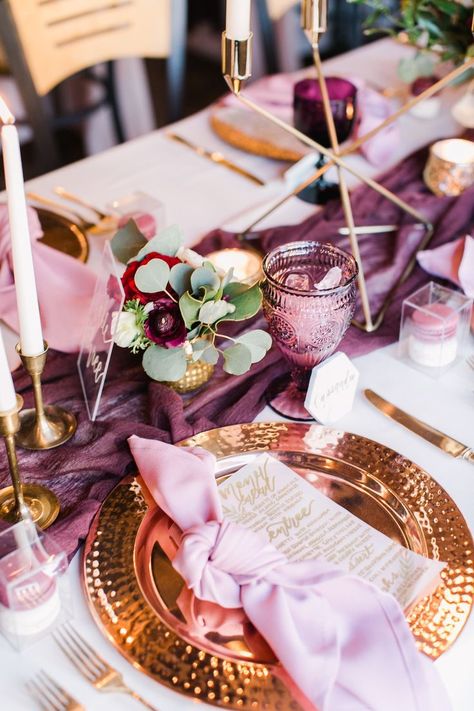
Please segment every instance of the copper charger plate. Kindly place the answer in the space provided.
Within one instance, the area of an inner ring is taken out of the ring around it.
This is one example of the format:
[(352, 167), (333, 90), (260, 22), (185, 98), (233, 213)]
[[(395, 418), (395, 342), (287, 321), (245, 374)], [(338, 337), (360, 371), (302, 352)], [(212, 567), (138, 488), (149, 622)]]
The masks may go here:
[[(88, 604), (98, 624), (113, 644), (135, 667), (186, 696), (233, 709), (282, 709), (295, 711), (301, 707), (282, 680), (284, 674), (265, 643), (240, 610), (223, 611), (219, 606), (198, 601), (185, 587), (166, 555), (176, 544), (176, 528), (152, 500), (139, 476), (128, 476), (110, 493), (94, 520), (85, 543), (83, 573)], [(439, 588), (410, 611), (408, 621), (420, 649), (435, 660), (456, 640), (469, 616), (473, 602), (473, 540), (463, 516), (452, 499), (424, 470), (389, 448), (360, 436), (316, 425), (277, 423), (255, 423), (221, 428), (200, 434), (181, 444), (201, 446), (213, 452), (218, 459), (217, 478), (229, 476), (263, 451), (269, 451), (325, 494), (363, 520), (415, 552), (447, 562)]]
[(89, 252), (89, 245), (87, 237), (84, 231), (75, 223), (65, 216), (43, 208), (35, 207), (43, 231), (43, 235), (39, 241), (80, 261), (86, 263)]

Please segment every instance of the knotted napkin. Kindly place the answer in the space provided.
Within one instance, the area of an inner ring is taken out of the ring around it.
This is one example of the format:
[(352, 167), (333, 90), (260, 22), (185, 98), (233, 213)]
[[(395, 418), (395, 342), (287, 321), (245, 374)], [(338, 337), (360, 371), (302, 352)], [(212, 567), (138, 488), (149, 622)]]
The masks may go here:
[(180, 448), (157, 441), (132, 436), (128, 441), (140, 473), (157, 504), (181, 529), (182, 537), (172, 564), (199, 599), (217, 603), (224, 608), (242, 607), (249, 619), (265, 639), (289, 675), (315, 709), (323, 711), (445, 711), (451, 707), (431, 661), (418, 652), (402, 611), (394, 598), (359, 578), (346, 575), (330, 564), (318, 559), (292, 562), (258, 535), (240, 525), (224, 520), (215, 477), (215, 458), (200, 448)]
[[(78, 352), (96, 280), (96, 276), (90, 268), (69, 256), (47, 246), (38, 241), (43, 234), (36, 211), (28, 208), (28, 217), (38, 297), (44, 336), (50, 347), (65, 352)], [(0, 316), (15, 332), (19, 331), (12, 260), (10, 232), (7, 205), (0, 204)]]

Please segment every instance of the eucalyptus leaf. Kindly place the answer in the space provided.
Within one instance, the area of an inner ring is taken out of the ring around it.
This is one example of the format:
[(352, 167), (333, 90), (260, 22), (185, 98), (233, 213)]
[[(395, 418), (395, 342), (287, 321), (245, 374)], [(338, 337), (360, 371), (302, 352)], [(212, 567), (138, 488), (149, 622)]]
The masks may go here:
[(169, 282), (174, 291), (180, 296), (190, 288), (191, 275), (193, 271), (193, 268), (186, 264), (183, 263), (177, 264), (172, 267), (170, 273)]
[(137, 254), (142, 247), (147, 244), (147, 240), (141, 232), (133, 219), (130, 219), (125, 226), (118, 230), (110, 242), (111, 249), (116, 259), (121, 263), (126, 264), (130, 261), (136, 258)]
[[(254, 316), (260, 308), (262, 300), (262, 293), (258, 284), (256, 284), (235, 296), (230, 298), (228, 302), (235, 306), (235, 311), (223, 317), (218, 323), (231, 320), (234, 321), (238, 321), (245, 320)], [(230, 283), (227, 288), (233, 286)]]
[(216, 272), (205, 266), (195, 269), (191, 277), (191, 287), (193, 293), (198, 292), (200, 288), (205, 287), (207, 292), (212, 291), (216, 292), (220, 286), (220, 280)]
[(245, 333), (237, 339), (238, 343), (242, 343), (251, 351), (252, 364), (261, 361), (265, 356), (272, 344), (271, 336), (266, 332), (260, 329), (256, 329), (256, 330)]
[(416, 64), (411, 56), (401, 59), (398, 65), (398, 74), (401, 80), (407, 84), (411, 84), (417, 78), (418, 74)]
[(199, 325), (192, 329), (193, 330), (188, 331), (187, 337), (190, 341), (196, 337), (197, 337), (202, 327), (200, 323)]
[(183, 348), (174, 348), (168, 349), (155, 345), (151, 345), (145, 352), (143, 356), (143, 367), (148, 376), (154, 380), (159, 381), (176, 381), (183, 377), (186, 371), (187, 365), (186, 355)]
[(248, 285), (238, 282), (231, 282), (226, 284), (223, 292), (225, 296), (229, 297), (229, 299), (233, 299), (234, 297), (243, 293), (249, 289)]
[(226, 317), (227, 315), (235, 312), (235, 308), (234, 304), (223, 300), (217, 301), (209, 301), (203, 304), (199, 312), (199, 319), (203, 324), (210, 325)]
[(193, 342), (193, 354), (192, 358), (194, 363), (195, 362), (200, 359), (208, 363), (215, 365), (219, 358), (219, 352), (211, 342), (211, 341), (205, 338), (200, 338)]
[(160, 259), (156, 258), (146, 264), (138, 268), (134, 277), (137, 288), (144, 293), (152, 293), (164, 291), (168, 283), (170, 274), (170, 269), (167, 263)]
[(223, 368), (225, 372), (235, 375), (240, 375), (248, 371), (251, 365), (252, 361), (250, 349), (246, 346), (240, 343), (238, 343), (228, 348), (223, 352), (224, 362)]
[(210, 340), (203, 338), (198, 338), (192, 343), (193, 353), (193, 360), (197, 360), (201, 355), (204, 350), (210, 345)]
[(198, 315), (203, 302), (193, 297), (187, 291), (179, 298), (179, 308), (187, 329), (191, 328), (198, 320)]
[(218, 362), (219, 358), (219, 352), (214, 345), (210, 344), (208, 348), (203, 351), (202, 354), (201, 359), (210, 364), (214, 365)]
[(183, 242), (183, 237), (180, 228), (176, 225), (172, 225), (163, 229), (151, 240), (147, 242), (145, 246), (141, 249), (136, 258), (140, 261), (143, 257), (152, 252), (157, 252), (166, 256), (175, 256), (179, 248)]

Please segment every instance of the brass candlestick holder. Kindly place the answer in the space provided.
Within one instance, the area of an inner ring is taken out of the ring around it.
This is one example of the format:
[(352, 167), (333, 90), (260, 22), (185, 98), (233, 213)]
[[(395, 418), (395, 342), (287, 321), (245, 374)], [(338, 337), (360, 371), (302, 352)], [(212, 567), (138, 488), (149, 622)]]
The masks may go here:
[(77, 421), (73, 414), (56, 405), (44, 405), (42, 393), (41, 376), (45, 366), (49, 346), (44, 341), (44, 351), (37, 356), (27, 356), (22, 354), (20, 344), (17, 345), (17, 351), (25, 369), (32, 379), (35, 407), (22, 411), (20, 416), (21, 426), (16, 436), (16, 442), (19, 447), (30, 450), (46, 450), (59, 446), (69, 440), (74, 434), (77, 428)]
[(7, 455), (12, 485), (0, 490), (0, 517), (12, 523), (25, 519), (31, 519), (42, 528), (48, 527), (56, 519), (60, 509), (58, 500), (54, 493), (41, 485), (33, 484), (21, 484), (15, 444), (15, 436), (20, 429), (20, 411), (23, 405), (23, 398), (17, 394), (17, 405), (12, 410), (0, 412), (0, 434), (4, 439)]

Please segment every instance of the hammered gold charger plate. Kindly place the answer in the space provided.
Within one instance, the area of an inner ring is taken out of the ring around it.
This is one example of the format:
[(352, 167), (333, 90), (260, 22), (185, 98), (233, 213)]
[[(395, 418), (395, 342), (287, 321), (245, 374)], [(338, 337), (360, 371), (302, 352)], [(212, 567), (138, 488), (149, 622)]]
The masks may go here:
[[(176, 546), (180, 531), (153, 502), (140, 476), (129, 476), (110, 493), (94, 520), (85, 544), (83, 574), (88, 603), (96, 620), (111, 642), (134, 666), (169, 687), (189, 697), (227, 708), (295, 711), (301, 708), (281, 679), (285, 676), (270, 650), (240, 610), (227, 611), (194, 598), (170, 564), (168, 556)], [(200, 445), (217, 455), (217, 478), (228, 477), (263, 451), (269, 451), (319, 490), (369, 524), (415, 552), (447, 562), (439, 588), (409, 611), (408, 621), (420, 649), (434, 660), (456, 640), (469, 616), (473, 601), (474, 580), (472, 536), (456, 504), (431, 476), (409, 460), (381, 444), (356, 435), (316, 425), (277, 423), (255, 423), (226, 427), (199, 434), (181, 444)]]
[(271, 123), (264, 117), (256, 113), (246, 110), (229, 106), (221, 105), (214, 110), (210, 117), (210, 123), (212, 128), (221, 139), (233, 146), (249, 153), (281, 161), (295, 162), (301, 159), (310, 149), (306, 148), (300, 141), (283, 129)]
[(82, 262), (86, 262), (89, 254), (89, 245), (87, 237), (84, 231), (75, 223), (65, 216), (43, 208), (35, 207), (43, 231), (43, 235), (39, 241)]

